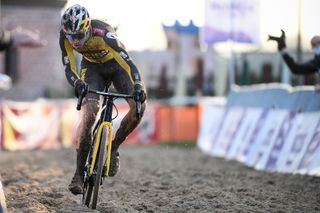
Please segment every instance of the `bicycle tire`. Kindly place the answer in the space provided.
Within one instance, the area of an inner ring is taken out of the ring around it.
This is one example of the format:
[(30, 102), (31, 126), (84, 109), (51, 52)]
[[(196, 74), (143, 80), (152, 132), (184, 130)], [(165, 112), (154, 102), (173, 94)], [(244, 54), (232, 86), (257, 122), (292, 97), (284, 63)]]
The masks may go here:
[(88, 207), (89, 207), (91, 199), (93, 188), (93, 182), (91, 177), (90, 180), (86, 183), (85, 184), (84, 188), (83, 203), (85, 205)]
[[(91, 145), (86, 162), (86, 166), (85, 169), (88, 177), (86, 177), (86, 179), (84, 181), (83, 191), (82, 204), (87, 206), (88, 207), (89, 207), (92, 196), (93, 186), (94, 186), (93, 179), (94, 181), (93, 175), (89, 176), (90, 171), (90, 167), (86, 167), (89, 165), (93, 166), (92, 163), (92, 156), (93, 148)], [(94, 140), (93, 140), (94, 142), (96, 137), (97, 131), (94, 131), (93, 133), (94, 137), (93, 136)]]
[(98, 198), (99, 188), (101, 183), (102, 177), (103, 174), (102, 174), (105, 161), (106, 161), (106, 148), (107, 132), (107, 128), (105, 127), (103, 127), (101, 137), (98, 160), (96, 170), (97, 173), (95, 177), (93, 190), (92, 205), (92, 209), (96, 209)]

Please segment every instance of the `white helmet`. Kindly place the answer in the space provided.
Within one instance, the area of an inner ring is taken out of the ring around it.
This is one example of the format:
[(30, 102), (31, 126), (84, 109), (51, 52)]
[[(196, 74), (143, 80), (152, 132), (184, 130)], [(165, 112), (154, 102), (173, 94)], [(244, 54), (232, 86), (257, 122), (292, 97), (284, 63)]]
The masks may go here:
[(91, 20), (88, 11), (83, 7), (78, 4), (77, 4), (68, 8), (62, 16), (61, 23), (62, 30), (67, 34), (69, 34), (86, 33), (88, 30), (90, 26)]

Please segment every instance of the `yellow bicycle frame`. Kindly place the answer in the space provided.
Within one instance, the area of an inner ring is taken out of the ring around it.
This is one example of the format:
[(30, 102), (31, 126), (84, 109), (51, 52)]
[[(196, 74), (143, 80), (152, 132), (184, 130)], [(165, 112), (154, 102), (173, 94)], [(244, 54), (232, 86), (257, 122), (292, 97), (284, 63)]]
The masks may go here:
[(91, 176), (93, 172), (93, 168), (94, 169), (97, 156), (98, 149), (101, 142), (101, 139), (102, 131), (105, 126), (108, 127), (109, 131), (109, 135), (107, 145), (108, 143), (108, 148), (107, 153), (108, 153), (107, 157), (107, 161), (106, 166), (107, 164), (106, 176), (109, 176), (110, 162), (111, 157), (112, 139), (112, 132), (113, 128), (111, 122), (104, 121), (99, 127), (97, 136), (95, 146), (94, 144), (93, 157), (89, 175)]

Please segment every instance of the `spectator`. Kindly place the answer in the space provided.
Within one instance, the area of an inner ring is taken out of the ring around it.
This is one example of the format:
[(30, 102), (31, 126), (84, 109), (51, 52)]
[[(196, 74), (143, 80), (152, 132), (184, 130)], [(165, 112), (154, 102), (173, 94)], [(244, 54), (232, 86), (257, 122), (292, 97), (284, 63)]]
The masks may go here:
[(311, 40), (311, 46), (315, 56), (311, 59), (303, 63), (296, 63), (292, 57), (289, 54), (286, 49), (285, 34), (285, 33), (282, 29), (281, 32), (281, 36), (277, 37), (269, 35), (269, 39), (267, 40), (273, 40), (277, 42), (279, 52), (280, 52), (285, 62), (288, 66), (292, 73), (304, 75), (318, 72), (320, 68), (320, 36), (316, 35)]

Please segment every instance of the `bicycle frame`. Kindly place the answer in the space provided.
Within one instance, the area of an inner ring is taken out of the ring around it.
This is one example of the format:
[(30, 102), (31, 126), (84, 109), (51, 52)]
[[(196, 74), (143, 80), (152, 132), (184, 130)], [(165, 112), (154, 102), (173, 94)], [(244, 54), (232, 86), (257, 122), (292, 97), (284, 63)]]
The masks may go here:
[[(88, 155), (84, 173), (84, 191), (83, 195), (82, 202), (89, 207), (92, 193), (93, 191), (92, 204), (92, 208), (95, 209), (97, 204), (98, 195), (99, 187), (102, 183), (103, 178), (109, 176), (110, 165), (111, 161), (111, 155), (113, 134), (112, 117), (114, 102), (115, 98), (133, 98), (133, 96), (131, 95), (112, 93), (108, 93), (108, 88), (106, 88), (104, 92), (89, 89), (89, 92), (103, 96), (103, 101), (100, 116), (98, 121), (94, 127), (92, 132), (95, 140), (93, 146), (91, 146)], [(136, 115), (139, 116), (141, 115), (141, 102), (136, 102)], [(77, 109), (80, 110), (82, 101), (85, 96), (81, 95), (78, 100)], [(108, 136), (105, 134), (109, 134)]]

